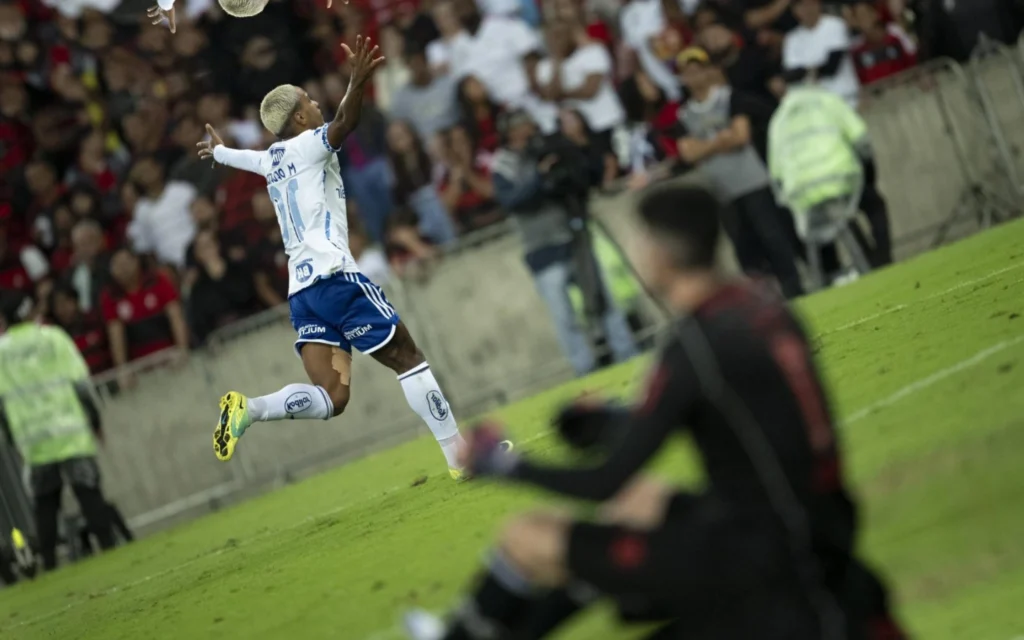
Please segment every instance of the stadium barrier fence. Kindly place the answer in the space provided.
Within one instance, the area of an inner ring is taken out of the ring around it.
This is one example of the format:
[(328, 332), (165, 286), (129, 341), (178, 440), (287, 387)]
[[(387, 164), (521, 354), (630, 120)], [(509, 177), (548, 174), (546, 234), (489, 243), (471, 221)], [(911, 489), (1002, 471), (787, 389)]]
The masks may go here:
[[(284, 422), (257, 426), (230, 464), (219, 463), (213, 455), (211, 437), (219, 395), (233, 388), (253, 394), (270, 392), (291, 381), (306, 379), (300, 362), (290, 347), (294, 340), (286, 309), (273, 309), (216, 331), (207, 347), (173, 368), (173, 354), (162, 354), (96, 379), (109, 436), (101, 454), (107, 493), (142, 532), (160, 528), (425, 432), (406, 406), (393, 373), (357, 354), (354, 360), (352, 399), (344, 415), (328, 423)], [(905, 258), (974, 231), (1017, 211), (1015, 176), (1000, 143), (1015, 154), (1023, 128), (1014, 124), (1024, 117), (1024, 98), (1008, 100), (1019, 85), (1019, 54), (1004, 51), (969, 65), (982, 67), (976, 78), (948, 59), (935, 61), (866, 89), (863, 111), (872, 132), (882, 191), (888, 199), (899, 257)], [(544, 306), (525, 267), (518, 238), (506, 226), (468, 239), (446, 255), (425, 281), (394, 281), (384, 288), (430, 359), (458, 417), (466, 418), (547, 388), (573, 375), (557, 344)], [(613, 237), (625, 245), (634, 229), (628, 214), (634, 194), (595, 198), (591, 209)], [(119, 389), (119, 381), (134, 379), (134, 387)], [(992, 117), (1013, 133), (1009, 139)]]

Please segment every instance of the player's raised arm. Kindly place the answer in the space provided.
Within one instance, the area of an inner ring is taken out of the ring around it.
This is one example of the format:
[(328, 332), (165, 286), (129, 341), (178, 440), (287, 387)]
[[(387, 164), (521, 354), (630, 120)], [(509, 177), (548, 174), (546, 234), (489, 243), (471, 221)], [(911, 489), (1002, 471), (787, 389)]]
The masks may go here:
[(172, 34), (176, 32), (176, 18), (174, 6), (174, 0), (158, 0), (158, 4), (152, 7), (147, 10), (147, 17), (150, 18), (153, 25), (157, 25), (166, 19), (170, 30)]
[(197, 142), (198, 154), (201, 159), (211, 159), (218, 163), (235, 168), (255, 173), (262, 173), (260, 162), (262, 154), (256, 151), (231, 149), (225, 146), (221, 137), (210, 124), (206, 124), (206, 130), (211, 139)]
[(327, 140), (334, 149), (340, 148), (346, 137), (355, 129), (358, 124), (362, 107), (365, 84), (372, 78), (374, 72), (386, 59), (378, 55), (379, 47), (372, 44), (370, 37), (357, 36), (354, 50), (343, 43), (342, 46), (351, 62), (351, 71), (348, 89), (339, 106), (333, 121), (328, 125)]

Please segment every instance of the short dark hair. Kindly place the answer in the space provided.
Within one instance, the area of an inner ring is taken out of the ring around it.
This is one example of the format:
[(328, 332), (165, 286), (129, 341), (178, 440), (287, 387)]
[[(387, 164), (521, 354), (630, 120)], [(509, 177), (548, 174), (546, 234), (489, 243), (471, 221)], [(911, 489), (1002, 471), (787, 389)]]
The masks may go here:
[(666, 242), (677, 265), (684, 269), (709, 269), (715, 266), (720, 230), (720, 223), (722, 204), (716, 196), (706, 188), (692, 185), (681, 185), (656, 189), (641, 200), (638, 211), (641, 222), (660, 239)]
[(26, 319), (23, 315), (24, 306), (31, 301), (26, 294), (16, 291), (7, 291), (0, 294), (0, 321), (7, 325), (12, 325), (17, 324)]

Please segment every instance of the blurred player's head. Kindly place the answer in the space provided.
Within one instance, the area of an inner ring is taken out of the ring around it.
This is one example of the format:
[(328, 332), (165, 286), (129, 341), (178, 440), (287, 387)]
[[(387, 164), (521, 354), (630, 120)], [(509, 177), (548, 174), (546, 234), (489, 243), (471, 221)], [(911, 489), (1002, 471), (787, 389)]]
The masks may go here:
[(657, 189), (642, 199), (637, 210), (642, 227), (631, 252), (631, 258), (644, 285), (656, 294), (670, 302), (680, 288), (713, 275), (716, 269), (720, 222), (721, 203), (715, 195), (705, 188), (691, 185)]
[(219, 0), (220, 7), (229, 15), (235, 17), (250, 17), (259, 14), (264, 8), (268, 4), (269, 0)]
[(279, 138), (286, 139), (324, 124), (324, 118), (318, 103), (312, 100), (304, 90), (293, 85), (280, 85), (267, 94), (260, 105), (260, 117), (263, 124), (267, 129)]

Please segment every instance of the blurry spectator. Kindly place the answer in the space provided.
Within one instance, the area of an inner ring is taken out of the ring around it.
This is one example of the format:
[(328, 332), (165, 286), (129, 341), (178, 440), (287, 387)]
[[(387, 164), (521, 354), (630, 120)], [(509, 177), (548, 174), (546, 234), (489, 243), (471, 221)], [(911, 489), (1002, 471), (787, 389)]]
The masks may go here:
[(738, 25), (757, 35), (762, 44), (766, 44), (771, 32), (779, 32), (784, 33), (797, 26), (792, 6), (797, 0), (728, 0), (720, 3), (729, 9), (734, 9), (738, 10), (740, 20)]
[(772, 52), (756, 43), (747, 43), (740, 34), (720, 22), (706, 26), (700, 33), (699, 38), (700, 46), (708, 52), (713, 62), (724, 70), (729, 84), (735, 90), (756, 95), (775, 104), (785, 91), (785, 83), (782, 78), (782, 70), (777, 57)]
[(353, 134), (348, 137), (339, 154), (344, 185), (348, 193), (358, 204), (362, 219), (368, 232), (375, 242), (383, 244), (388, 217), (393, 209), (391, 194), (391, 175), (387, 160), (386, 123), (383, 114), (368, 101), (364, 106), (359, 123)]
[[(79, 148), (76, 164), (70, 169), (66, 177), (66, 183), (91, 188), (102, 197), (102, 206), (94, 212), (97, 217), (105, 219), (121, 212), (118, 185), (128, 167), (130, 159), (126, 149), (122, 147), (116, 136), (106, 136), (100, 129), (93, 129), (83, 139)], [(116, 145), (114, 152), (108, 153), (107, 146), (109, 141), (114, 141)]]
[[(250, 254), (255, 292), (262, 303), (269, 308), (283, 304), (287, 300), (289, 283), (288, 258), (283, 246), (281, 231), (273, 204), (265, 189), (254, 195), (252, 201), (253, 215), (258, 225), (262, 235)], [(353, 254), (357, 261), (359, 257)]]
[(174, 285), (164, 273), (144, 267), (140, 257), (127, 248), (121, 248), (114, 252), (110, 262), (111, 282), (103, 291), (100, 298), (100, 309), (107, 328), (114, 366), (120, 367), (130, 361), (173, 347), (178, 347), (183, 355), (189, 347), (189, 334), (178, 293)]
[(25, 170), (25, 180), (30, 198), (27, 208), (27, 219), (31, 221), (33, 225), (31, 232), (33, 239), (38, 239), (41, 234), (45, 234), (45, 229), (52, 217), (53, 211), (61, 200), (66, 190), (65, 186), (58, 181), (58, 175), (53, 164), (42, 159), (36, 159), (29, 163)]
[(641, 174), (646, 159), (662, 160), (678, 158), (677, 140), (679, 136), (678, 115), (680, 103), (669, 100), (661, 89), (642, 69), (625, 80), (619, 88), (620, 99), (631, 126), (630, 159), (629, 164), (635, 176)]
[(1024, 25), (1024, 7), (1014, 0), (920, 0), (919, 30), (923, 58), (950, 57), (960, 62), (967, 61), (983, 33), (993, 40), (1006, 44), (1015, 44)]
[(210, 197), (200, 196), (191, 202), (190, 210), (190, 214), (197, 233), (205, 230), (216, 231), (219, 229), (219, 217), (216, 205)]
[(861, 85), (866, 85), (906, 70), (917, 64), (917, 47), (911, 38), (898, 24), (884, 22), (874, 2), (867, 0), (855, 0), (847, 13), (847, 19), (860, 35), (854, 41), (852, 56)]
[(74, 288), (66, 284), (55, 287), (51, 293), (48, 307), (54, 322), (66, 331), (74, 341), (87, 364), (91, 375), (96, 375), (111, 368), (112, 360), (108, 342), (107, 329), (99, 313), (84, 311), (79, 302), (78, 294)]
[(557, 21), (547, 27), (548, 50), (550, 57), (540, 61), (537, 65), (535, 75), (542, 97), (563, 107), (578, 111), (586, 121), (587, 126), (594, 136), (593, 147), (602, 154), (612, 153), (612, 134), (614, 128), (624, 123), (625, 114), (612, 82), (612, 59), (606, 48), (599, 43), (589, 40), (580, 26)]
[(243, 104), (258, 104), (267, 93), (277, 86), (288, 83), (301, 76), (301, 62), (298, 57), (298, 52), (288, 39), (276, 42), (268, 35), (254, 31), (254, 35), (245, 43), (238, 57), (241, 70), (235, 74), (232, 94)]
[(753, 145), (752, 120), (768, 122), (773, 108), (751, 96), (734, 91), (726, 84), (723, 72), (711, 64), (708, 53), (692, 47), (681, 54), (678, 61), (682, 80), (692, 96), (679, 115), (686, 134), (679, 141), (680, 157), (688, 163), (699, 166), (701, 173), (712, 182), (723, 199), (730, 204), (736, 215), (735, 228), (731, 230), (738, 260), (747, 273), (759, 273), (766, 262), (789, 299), (803, 293), (785, 217), (790, 215), (778, 208), (772, 195), (767, 167)]
[(49, 265), (44, 254), (34, 245), (26, 243), (19, 244), (9, 237), (5, 219), (0, 221), (0, 290), (15, 290), (29, 293), (33, 292), (35, 284), (49, 275)]
[(545, 134), (554, 132), (557, 126), (557, 110), (553, 105), (547, 104), (531, 93), (526, 67), (527, 59), (538, 54), (542, 46), (537, 33), (521, 20), (493, 15), (481, 16), (474, 0), (454, 0), (459, 18), (469, 37), (458, 43), (452, 50), (453, 69), (458, 78), (473, 75), (483, 83), (490, 98), (503, 107), (526, 108)]
[(680, 87), (668, 64), (657, 55), (653, 47), (655, 37), (665, 29), (665, 22), (661, 0), (628, 0), (620, 15), (620, 29), (625, 46), (637, 57), (640, 66), (650, 79), (662, 90), (669, 100), (679, 100), (681, 96)]
[(457, 91), (462, 125), (467, 128), (471, 136), (476, 142), (478, 151), (493, 152), (497, 150), (499, 142), (497, 127), (497, 119), (501, 108), (489, 98), (483, 84), (475, 76), (467, 76), (460, 81)]
[(374, 282), (382, 286), (390, 280), (390, 273), (385, 252), (378, 246), (371, 244), (369, 238), (359, 223), (358, 218), (349, 217), (349, 247), (360, 271)]
[[(611, 49), (614, 45), (611, 32), (607, 24), (594, 9), (592, 2), (572, 0), (549, 0), (544, 4), (548, 5), (546, 22), (549, 23), (558, 21), (582, 25), (586, 36), (592, 40), (600, 43)], [(615, 10), (619, 10), (616, 5)]]
[(564, 109), (559, 113), (560, 133), (566, 140), (580, 148), (582, 152), (581, 157), (588, 159), (587, 168), (591, 178), (590, 182), (591, 186), (608, 186), (618, 175), (618, 164), (616, 158), (604, 144), (589, 128), (586, 120), (579, 111)]
[(414, 50), (406, 54), (406, 60), (410, 73), (410, 82), (397, 90), (392, 97), (390, 108), (390, 115), (393, 119), (405, 121), (412, 125), (422, 140), (431, 141), (438, 133), (455, 125), (459, 118), (459, 110), (457, 104), (456, 81), (449, 76), (433, 77), (429, 69), (424, 51)]
[(69, 203), (64, 201), (53, 210), (52, 219), (52, 228), (48, 230), (47, 243), (45, 247), (49, 256), (49, 268), (54, 273), (61, 273), (70, 266), (73, 255), (71, 235), (76, 220)]
[(441, 0), (434, 5), (432, 12), (433, 19), (442, 37), (428, 44), (425, 52), (428, 64), (432, 72), (436, 75), (445, 75), (450, 71), (452, 64), (452, 51), (466, 44), (469, 36), (462, 26), (456, 13), (453, 0)]
[(793, 0), (793, 10), (800, 24), (786, 36), (783, 48), (783, 64), (786, 82), (790, 83), (813, 82), (843, 98), (854, 108), (858, 106), (859, 84), (850, 51), (851, 41), (846, 23), (839, 17), (823, 14), (822, 0)]
[[(593, 370), (597, 364), (589, 339), (578, 321), (569, 296), (569, 285), (580, 278), (578, 257), (574, 249), (580, 247), (572, 228), (571, 216), (561, 193), (553, 193), (543, 188), (545, 177), (560, 159), (552, 154), (538, 159), (532, 150), (536, 145), (537, 128), (524, 111), (508, 114), (505, 126), (506, 143), (495, 156), (494, 191), (499, 202), (511, 216), (521, 235), (525, 261), (532, 272), (535, 284), (551, 315), (561, 347), (578, 375), (583, 375)], [(598, 272), (599, 287), (604, 290), (604, 312), (601, 322), (607, 343), (616, 361), (622, 361), (634, 355), (636, 350), (626, 318), (614, 305), (602, 275)]]
[(440, 186), (442, 200), (453, 215), (457, 227), (462, 233), (484, 227), (499, 221), (502, 217), (494, 202), (494, 188), (491, 178), (489, 164), (481, 154), (475, 153), (473, 143), (465, 127), (458, 126), (448, 132), (444, 153), (445, 172), (442, 177)]
[(172, 138), (181, 155), (177, 162), (170, 166), (167, 181), (189, 183), (199, 194), (211, 195), (229, 170), (222, 165), (201, 160), (195, 152), (195, 144), (206, 136), (203, 124), (190, 113), (177, 122), (172, 131)]
[(663, 28), (652, 36), (652, 48), (659, 59), (670, 65), (681, 51), (693, 43), (694, 33), (688, 17), (684, 12), (679, 0), (661, 0), (661, 11), (663, 18)]
[(433, 243), (441, 245), (453, 242), (456, 238), (456, 230), (448, 211), (440, 198), (433, 180), (433, 167), (421, 141), (407, 122), (399, 120), (390, 123), (387, 134), (390, 160), (394, 177), (394, 200), (398, 206), (410, 209), (415, 214), (419, 234)]
[(165, 168), (155, 157), (149, 156), (136, 161), (129, 176), (139, 192), (127, 233), (134, 249), (141, 253), (152, 253), (160, 262), (179, 268), (184, 265), (186, 249), (194, 236), (195, 228), (190, 213), (190, 207), (196, 196), (196, 189), (185, 182), (165, 182)]
[(25, 86), (15, 82), (0, 82), (0, 184), (13, 180), (16, 168), (23, 166), (33, 152), (35, 145), (32, 135), (28, 113), (29, 100)]
[(109, 256), (105, 253), (106, 245), (101, 226), (95, 220), (87, 219), (78, 222), (72, 230), (72, 262), (66, 278), (70, 285), (75, 291), (78, 302), (85, 312), (90, 312), (98, 308), (100, 293), (108, 285), (109, 271)]
[(251, 270), (247, 264), (229, 260), (219, 243), (216, 232), (212, 230), (202, 230), (195, 236), (194, 254), (198, 269), (198, 277), (192, 286), (188, 302), (190, 326), (200, 344), (204, 343), (210, 334), (216, 329), (251, 313), (257, 308), (258, 302)]

